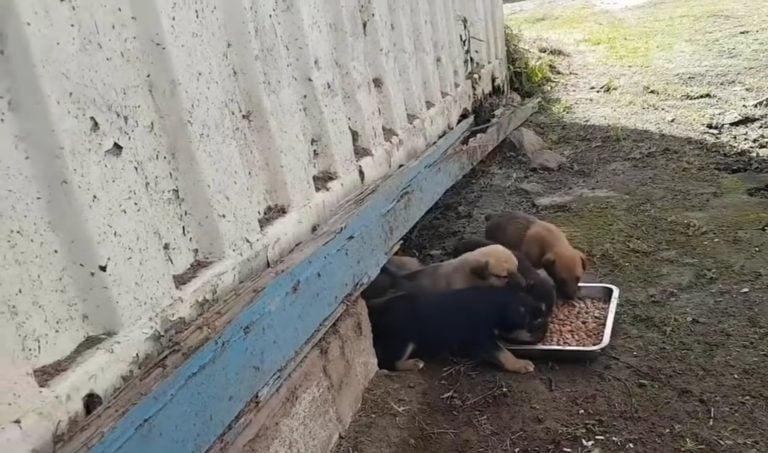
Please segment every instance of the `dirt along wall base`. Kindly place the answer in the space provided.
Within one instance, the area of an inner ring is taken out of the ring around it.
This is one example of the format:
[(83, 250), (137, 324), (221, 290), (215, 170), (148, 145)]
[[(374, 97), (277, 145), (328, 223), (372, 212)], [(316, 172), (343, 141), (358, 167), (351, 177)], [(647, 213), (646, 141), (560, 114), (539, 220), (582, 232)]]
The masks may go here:
[(328, 452), (349, 424), (360, 405), (363, 392), (377, 368), (366, 307), (363, 299), (358, 299), (348, 305), (277, 390), (263, 402), (250, 404), (215, 445), (210, 450), (215, 452)]

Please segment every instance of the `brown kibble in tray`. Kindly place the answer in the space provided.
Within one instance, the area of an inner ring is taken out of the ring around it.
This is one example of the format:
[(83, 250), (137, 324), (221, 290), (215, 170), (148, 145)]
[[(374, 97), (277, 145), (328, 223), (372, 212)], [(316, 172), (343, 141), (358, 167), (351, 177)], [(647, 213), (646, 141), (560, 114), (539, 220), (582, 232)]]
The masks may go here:
[(567, 346), (595, 346), (601, 343), (609, 308), (609, 304), (599, 299), (584, 298), (557, 304), (553, 311), (547, 334), (539, 344), (544, 345)]

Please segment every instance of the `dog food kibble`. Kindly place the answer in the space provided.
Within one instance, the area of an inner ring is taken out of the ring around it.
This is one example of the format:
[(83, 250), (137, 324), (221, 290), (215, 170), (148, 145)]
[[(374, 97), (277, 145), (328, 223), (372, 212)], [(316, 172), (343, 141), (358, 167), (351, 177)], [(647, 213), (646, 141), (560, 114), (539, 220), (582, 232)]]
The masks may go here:
[(540, 344), (545, 345), (570, 346), (592, 346), (597, 345), (601, 342), (609, 305), (604, 302), (596, 299), (578, 299), (557, 305), (553, 310), (547, 334)]

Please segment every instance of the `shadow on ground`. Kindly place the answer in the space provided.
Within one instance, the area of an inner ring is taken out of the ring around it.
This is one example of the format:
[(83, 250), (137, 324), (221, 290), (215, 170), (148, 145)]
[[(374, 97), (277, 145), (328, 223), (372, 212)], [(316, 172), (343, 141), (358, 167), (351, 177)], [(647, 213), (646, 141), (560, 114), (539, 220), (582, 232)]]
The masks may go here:
[[(623, 290), (611, 347), (598, 359), (589, 363), (538, 362), (533, 375), (509, 375), (485, 366), (448, 360), (430, 364), (420, 373), (378, 373), (365, 395), (361, 410), (337, 448), (338, 452), (469, 451), (604, 451), (765, 451), (768, 447), (767, 427), (768, 338), (766, 298), (768, 292), (768, 201), (762, 188), (768, 184), (768, 165), (720, 144), (640, 130), (563, 122), (539, 117), (532, 123), (556, 150), (569, 156), (568, 168), (552, 173), (535, 173), (512, 147), (504, 144), (442, 197), (406, 237), (405, 248), (428, 261), (443, 260), (454, 241), (463, 235), (482, 235), (485, 214), (517, 209), (530, 212), (563, 226), (573, 241), (591, 255), (593, 280), (616, 284)], [(553, 203), (547, 197), (576, 189), (601, 189), (603, 195)]]

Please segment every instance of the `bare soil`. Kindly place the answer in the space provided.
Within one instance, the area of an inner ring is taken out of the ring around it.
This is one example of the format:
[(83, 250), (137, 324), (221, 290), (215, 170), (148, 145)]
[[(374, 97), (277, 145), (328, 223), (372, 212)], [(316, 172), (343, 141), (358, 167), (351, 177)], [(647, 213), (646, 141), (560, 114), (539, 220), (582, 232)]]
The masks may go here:
[[(453, 187), (407, 235), (404, 246), (428, 262), (446, 258), (457, 237), (482, 234), (485, 214), (520, 209), (562, 225), (576, 245), (587, 251), (591, 261), (591, 281), (614, 283), (622, 289), (611, 346), (593, 363), (537, 362), (533, 375), (509, 375), (485, 365), (451, 361), (429, 363), (422, 372), (394, 373), (379, 372), (364, 395), (362, 407), (337, 448), (337, 452), (602, 451), (711, 451), (768, 452), (768, 198), (768, 162), (753, 155), (768, 148), (768, 111), (754, 102), (768, 96), (768, 29), (764, 25), (768, 4), (759, 0), (736, 2), (672, 0), (651, 2), (632, 8), (604, 10), (574, 2), (545, 2), (546, 8), (528, 5), (514, 20), (523, 33), (562, 50), (556, 64), (565, 72), (548, 98), (548, 109), (531, 120), (529, 125), (568, 160), (567, 167), (552, 173), (532, 172), (522, 154), (506, 143)], [(551, 196), (576, 193), (552, 203)], [(592, 189), (605, 196), (589, 196)]]

